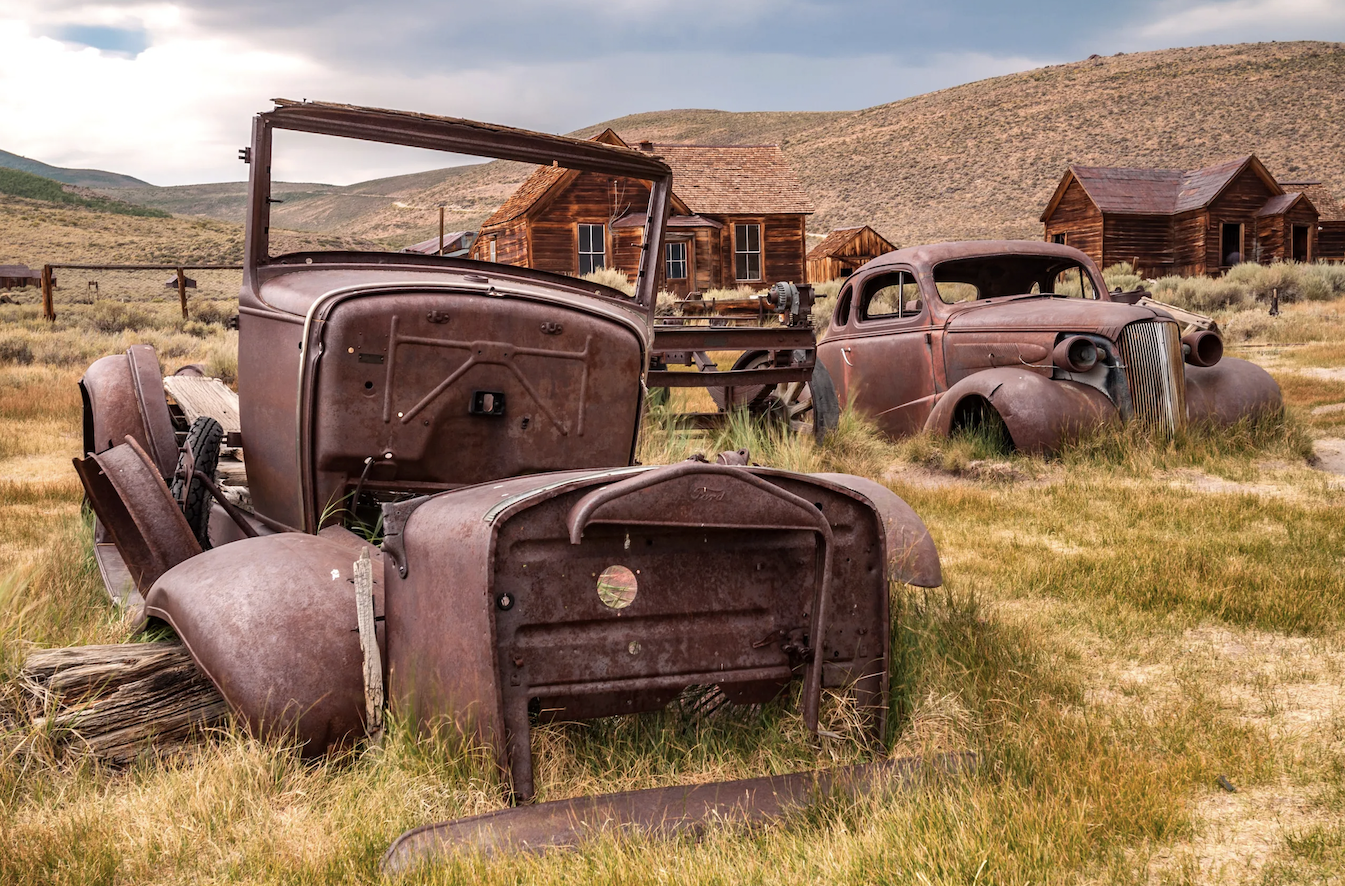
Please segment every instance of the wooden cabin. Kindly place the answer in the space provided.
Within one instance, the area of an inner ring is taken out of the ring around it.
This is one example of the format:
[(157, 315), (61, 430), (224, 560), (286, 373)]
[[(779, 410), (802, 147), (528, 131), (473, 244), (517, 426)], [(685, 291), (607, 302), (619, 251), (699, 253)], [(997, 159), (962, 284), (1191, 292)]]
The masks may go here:
[(41, 271), (34, 270), (23, 264), (0, 265), (0, 289), (10, 289), (23, 288), (29, 286), (37, 287), (41, 285)]
[[(744, 286), (763, 288), (779, 281), (806, 282), (805, 220), (814, 208), (778, 146), (655, 145), (644, 141), (638, 148), (660, 156), (673, 169), (671, 212), (658, 269), (658, 286), (682, 297), (693, 291)], [(649, 191), (647, 183), (552, 167), (539, 167), (484, 224), (472, 248), (470, 257), (576, 275), (608, 266), (625, 272), (633, 279), (641, 252)], [(610, 145), (631, 147), (609, 128), (593, 138)]]
[(1069, 166), (1041, 217), (1047, 241), (1076, 246), (1104, 267), (1126, 260), (1143, 276), (1217, 274), (1242, 261), (1266, 263), (1282, 260), (1311, 261), (1317, 258), (1318, 210), (1301, 191), (1287, 192), (1254, 155), (1193, 171)]
[(868, 262), (882, 254), (895, 251), (897, 247), (868, 226), (834, 229), (815, 247), (807, 254), (807, 277), (810, 282), (822, 282), (846, 277)]

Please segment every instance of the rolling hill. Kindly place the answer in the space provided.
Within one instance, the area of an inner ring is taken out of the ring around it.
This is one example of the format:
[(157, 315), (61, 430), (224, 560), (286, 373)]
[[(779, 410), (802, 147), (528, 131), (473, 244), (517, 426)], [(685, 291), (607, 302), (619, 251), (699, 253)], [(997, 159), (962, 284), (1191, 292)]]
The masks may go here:
[(36, 175), (66, 184), (89, 188), (104, 188), (111, 189), (152, 187), (147, 183), (131, 176), (100, 170), (58, 167), (8, 152), (0, 150), (0, 168), (12, 169)]
[[(1040, 236), (1039, 213), (1069, 163), (1192, 168), (1254, 152), (1281, 178), (1318, 178), (1345, 195), (1345, 44), (1296, 42), (1212, 46), (1106, 56), (988, 79), (853, 112), (731, 112), (675, 109), (608, 120), (574, 133), (585, 137), (610, 126), (632, 143), (642, 139), (668, 143), (780, 144), (818, 207), (809, 228), (820, 233), (837, 226), (868, 223), (899, 244), (968, 237)], [(409, 243), (430, 235), (437, 222), (437, 204), (447, 203), (449, 228), (473, 228), (499, 204), (528, 171), (518, 164), (494, 163), (427, 172), (347, 186), (287, 185), (275, 221), (285, 227)], [(120, 198), (175, 212), (242, 220), (243, 185), (204, 185), (179, 188), (140, 188), (118, 191)]]

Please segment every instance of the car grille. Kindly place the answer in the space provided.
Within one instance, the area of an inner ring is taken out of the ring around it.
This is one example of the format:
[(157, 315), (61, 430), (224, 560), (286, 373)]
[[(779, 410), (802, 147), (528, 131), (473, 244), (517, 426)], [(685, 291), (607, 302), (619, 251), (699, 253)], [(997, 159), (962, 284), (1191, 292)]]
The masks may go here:
[(1153, 427), (1160, 428), (1171, 434), (1184, 425), (1186, 412), (1183, 358), (1179, 329), (1175, 323), (1160, 321), (1145, 321), (1128, 324), (1122, 331), (1118, 344), (1129, 388), (1134, 418)]

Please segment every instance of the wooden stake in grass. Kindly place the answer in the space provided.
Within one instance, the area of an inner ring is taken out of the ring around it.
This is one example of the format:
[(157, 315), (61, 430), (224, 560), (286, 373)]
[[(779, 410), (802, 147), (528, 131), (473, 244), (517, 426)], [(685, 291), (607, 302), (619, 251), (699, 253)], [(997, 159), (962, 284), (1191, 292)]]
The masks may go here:
[(372, 563), (367, 550), (362, 550), (360, 558), (354, 565), (355, 590), (359, 637), (363, 656), (363, 670), (366, 706), (366, 729), (372, 740), (376, 741), (381, 737), (384, 697), (382, 678), (381, 657), (376, 638), (373, 604), (373, 578)]

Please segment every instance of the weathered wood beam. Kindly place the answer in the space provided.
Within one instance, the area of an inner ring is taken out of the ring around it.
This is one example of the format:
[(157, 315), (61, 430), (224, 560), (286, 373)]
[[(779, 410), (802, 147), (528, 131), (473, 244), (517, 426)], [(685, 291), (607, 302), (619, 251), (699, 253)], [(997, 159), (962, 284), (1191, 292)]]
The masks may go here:
[(200, 672), (184, 647), (175, 641), (75, 647), (40, 650), (30, 653), (19, 676), (19, 686), (26, 697), (34, 731), (47, 731), (59, 747), (90, 754), (113, 764), (127, 764), (149, 751), (166, 754), (180, 749), (201, 735), (204, 729), (224, 722), (230, 710), (214, 685)]

